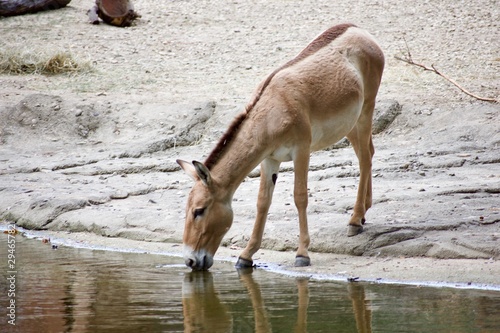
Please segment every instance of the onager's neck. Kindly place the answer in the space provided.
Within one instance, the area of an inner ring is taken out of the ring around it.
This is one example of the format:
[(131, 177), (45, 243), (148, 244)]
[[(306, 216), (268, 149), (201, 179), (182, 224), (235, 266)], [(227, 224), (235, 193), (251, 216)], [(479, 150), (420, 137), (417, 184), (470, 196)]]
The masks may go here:
[(263, 144), (262, 139), (254, 137), (255, 124), (250, 119), (246, 119), (241, 127), (228, 144), (229, 145), (210, 169), (212, 176), (220, 186), (228, 191), (231, 197), (247, 175), (265, 158), (266, 150), (268, 149), (267, 145)]

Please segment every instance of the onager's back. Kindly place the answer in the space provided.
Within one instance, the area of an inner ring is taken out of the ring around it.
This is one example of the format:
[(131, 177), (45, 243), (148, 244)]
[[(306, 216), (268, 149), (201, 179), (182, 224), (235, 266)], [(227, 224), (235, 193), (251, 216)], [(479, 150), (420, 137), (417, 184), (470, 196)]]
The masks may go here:
[(371, 175), (371, 162), (374, 151), (371, 133), (374, 105), (384, 66), (384, 55), (374, 39), (364, 30), (347, 23), (330, 28), (308, 45), (298, 56), (276, 70), (261, 83), (245, 112), (238, 116), (204, 163), (177, 161), (181, 166), (196, 182), (188, 199), (184, 237), (186, 264), (194, 269), (208, 269), (212, 264), (214, 255), (224, 235), (231, 226), (233, 218), (231, 203), (234, 192), (249, 172), (261, 162), (261, 181), (257, 205), (257, 214), (253, 232), (248, 244), (240, 256), (237, 267), (252, 266), (252, 256), (260, 247), (266, 219), (281, 161), (293, 161), (295, 174), (294, 199), (298, 210), (300, 234), (296, 262), (297, 266), (311, 265), (308, 253), (309, 239), (306, 209), (308, 204), (307, 179), (310, 152), (328, 147), (344, 137), (349, 139), (358, 157), (360, 168), (360, 181), (357, 198), (349, 225), (348, 236), (354, 236), (361, 232), (365, 219), (365, 214), (372, 204)]

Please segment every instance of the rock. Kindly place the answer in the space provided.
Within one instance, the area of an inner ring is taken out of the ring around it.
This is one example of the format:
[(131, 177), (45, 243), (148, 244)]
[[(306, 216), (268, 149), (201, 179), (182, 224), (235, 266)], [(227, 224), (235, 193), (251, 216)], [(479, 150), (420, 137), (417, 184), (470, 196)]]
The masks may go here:
[(385, 101), (380, 101), (376, 103), (372, 133), (374, 134), (378, 134), (382, 132), (388, 128), (396, 118), (397, 116), (401, 114), (402, 110), (402, 106), (397, 101), (391, 100)]

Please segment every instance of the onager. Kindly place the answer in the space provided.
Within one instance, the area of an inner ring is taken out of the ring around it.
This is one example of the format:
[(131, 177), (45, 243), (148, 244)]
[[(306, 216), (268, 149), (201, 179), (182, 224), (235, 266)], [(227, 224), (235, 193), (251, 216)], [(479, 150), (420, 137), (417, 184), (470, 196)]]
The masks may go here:
[(247, 267), (253, 265), (252, 257), (260, 247), (268, 213), (281, 161), (294, 161), (294, 200), (298, 213), (300, 235), (295, 266), (310, 266), (308, 251), (310, 241), (307, 218), (308, 195), (307, 182), (310, 153), (330, 146), (345, 137), (350, 141), (359, 160), (360, 176), (357, 198), (348, 225), (348, 236), (354, 236), (361, 232), (365, 221), (365, 214), (372, 204), (372, 182), (371, 169), (374, 150), (371, 131), (374, 106), (384, 67), (384, 54), (374, 39), (367, 31), (350, 24), (340, 24), (332, 27), (317, 37), (296, 57), (274, 71), (260, 84), (244, 112), (238, 115), (204, 163), (176, 160), (182, 169), (196, 181), (187, 199), (185, 228), (183, 236), (185, 263), (194, 270), (205, 270), (212, 266), (214, 254), (233, 221), (232, 201), (233, 195), (246, 176), (261, 162), (260, 187), (258, 197), (256, 218), (252, 234), (246, 247), (239, 257), (235, 267)]

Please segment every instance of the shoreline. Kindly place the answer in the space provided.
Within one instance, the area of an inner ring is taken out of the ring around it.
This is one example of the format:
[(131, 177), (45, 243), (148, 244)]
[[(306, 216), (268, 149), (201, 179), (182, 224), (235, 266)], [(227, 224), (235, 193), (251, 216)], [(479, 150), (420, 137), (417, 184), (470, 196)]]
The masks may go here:
[[(291, 277), (305, 277), (320, 281), (380, 283), (385, 284), (395, 284), (422, 287), (432, 287), (500, 291), (500, 283), (496, 277), (500, 276), (500, 263), (493, 259), (451, 259), (417, 258), (372, 257), (343, 255), (324, 253), (311, 253), (312, 266), (299, 268), (293, 267), (294, 252), (290, 251), (284, 252), (262, 249), (255, 256), (254, 262), (258, 269)], [(63, 246), (96, 250), (141, 253), (179, 257), (179, 265), (183, 265), (181, 244), (140, 241), (123, 238), (105, 237), (86, 232), (41, 231), (18, 228), (19, 234), (30, 239), (45, 239), (47, 243)], [(217, 265), (224, 262), (235, 263), (241, 249), (236, 247), (220, 247), (215, 257), (215, 263), (211, 270), (217, 270)], [(7, 230), (7, 223), (1, 222), (0, 230)]]

